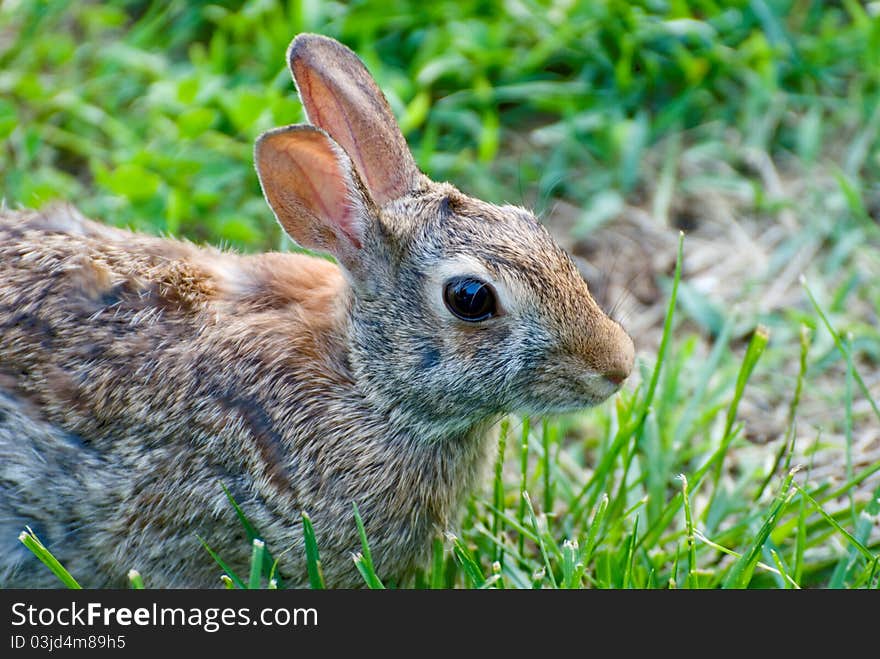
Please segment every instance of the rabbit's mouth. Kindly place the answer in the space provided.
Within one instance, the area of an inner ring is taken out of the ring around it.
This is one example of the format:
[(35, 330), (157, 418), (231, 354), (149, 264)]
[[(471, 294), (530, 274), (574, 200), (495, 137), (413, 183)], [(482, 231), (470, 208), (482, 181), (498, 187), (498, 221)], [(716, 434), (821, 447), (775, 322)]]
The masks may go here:
[(591, 372), (581, 372), (571, 373), (555, 369), (549, 372), (535, 373), (522, 384), (521, 390), (513, 392), (514, 407), (516, 411), (534, 414), (563, 413), (574, 412), (600, 404), (616, 393), (621, 388), (622, 382), (617, 383), (600, 374)]

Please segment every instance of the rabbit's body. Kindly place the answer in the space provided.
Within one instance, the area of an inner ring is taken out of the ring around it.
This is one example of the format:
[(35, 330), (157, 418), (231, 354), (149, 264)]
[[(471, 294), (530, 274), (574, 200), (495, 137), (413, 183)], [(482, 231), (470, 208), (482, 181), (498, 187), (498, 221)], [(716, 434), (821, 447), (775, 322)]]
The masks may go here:
[[(109, 229), (58, 207), (49, 214), (11, 213), (0, 218), (0, 393), (0, 527), (6, 548), (0, 557), (0, 583), (23, 586), (56, 583), (49, 570), (34, 570), (34, 559), (16, 537), (29, 524), (84, 586), (123, 586), (126, 566), (139, 568), (150, 584), (167, 586), (218, 585), (218, 569), (197, 540), (196, 534), (243, 574), (250, 552), (241, 524), (220, 485), (225, 484), (275, 551), (289, 550), (281, 564), (298, 563), (303, 550), (298, 511), (307, 510), (318, 527), (325, 576), (331, 585), (354, 586), (362, 580), (350, 567), (352, 554), (360, 549), (351, 504), (356, 501), (368, 528), (380, 574), (406, 574), (422, 557), (433, 533), (444, 528), (473, 479), (485, 445), (468, 437), (471, 429), (456, 430), (441, 442), (420, 441), (413, 428), (383, 420), (356, 385), (345, 347), (349, 332), (344, 280), (337, 267), (322, 259), (292, 253), (244, 257)], [(291, 573), (291, 583), (304, 586), (305, 573)]]
[(418, 171), (384, 99), (358, 59), (340, 43), (304, 34), (291, 46), (290, 61), (305, 107), (316, 126), (292, 126), (265, 134), (257, 143), (256, 162), (263, 190), (283, 228), (302, 245), (332, 252), (340, 267), (320, 258), (289, 254), (239, 255), (105, 227), (66, 209), (0, 214), (0, 586), (58, 585), (16, 541), (27, 524), (85, 586), (121, 586), (129, 568), (137, 568), (151, 586), (217, 586), (219, 570), (206, 555), (198, 536), (237, 572), (246, 571), (250, 550), (240, 521), (220, 485), (226, 486), (278, 559), (287, 584), (308, 584), (300, 512), (308, 512), (314, 524), (325, 578), (331, 587), (362, 584), (351, 558), (360, 548), (352, 504), (360, 509), (379, 576), (402, 584), (428, 556), (432, 536), (454, 524), (464, 498), (472, 491), (489, 452), (484, 429), (506, 411), (567, 411), (599, 402), (614, 392), (633, 366), (633, 346), (624, 331), (597, 307), (573, 263), (527, 210), (470, 199), (448, 184), (433, 183)]

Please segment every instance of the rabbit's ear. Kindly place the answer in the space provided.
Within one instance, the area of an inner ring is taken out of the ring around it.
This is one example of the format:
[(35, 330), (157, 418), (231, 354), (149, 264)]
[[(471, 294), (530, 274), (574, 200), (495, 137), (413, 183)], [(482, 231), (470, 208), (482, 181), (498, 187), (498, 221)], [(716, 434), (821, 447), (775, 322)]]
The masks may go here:
[(294, 125), (268, 131), (257, 139), (255, 147), (255, 164), (264, 195), (282, 227), (300, 246), (329, 252), (351, 272), (357, 272), (362, 259), (360, 252), (364, 242), (367, 225), (374, 213), (373, 204), (368, 198), (350, 160), (340, 147), (322, 130), (307, 125)]
[(410, 192), (417, 187), (421, 175), (386, 99), (361, 61), (351, 50), (333, 39), (313, 34), (300, 34), (292, 42), (288, 51), (289, 65), (309, 121), (327, 132), (348, 154), (375, 202), (381, 206)]

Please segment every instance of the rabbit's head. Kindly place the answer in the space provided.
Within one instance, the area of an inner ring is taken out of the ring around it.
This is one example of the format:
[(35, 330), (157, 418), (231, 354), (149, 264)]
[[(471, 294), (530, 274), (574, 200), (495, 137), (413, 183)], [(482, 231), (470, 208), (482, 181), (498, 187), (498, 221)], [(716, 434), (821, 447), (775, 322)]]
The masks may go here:
[(518, 207), (493, 205), (467, 196), (448, 183), (434, 183), (419, 171), (384, 97), (362, 63), (347, 47), (325, 37), (303, 33), (294, 40), (288, 52), (290, 66), (311, 125), (295, 125), (267, 132), (256, 141), (255, 160), (263, 192), (284, 230), (302, 246), (330, 252), (341, 265), (350, 285), (348, 300), (350, 363), (370, 402), (429, 432), (460, 429), (507, 411), (542, 412), (572, 410), (600, 402), (616, 391), (632, 369), (635, 348), (627, 333), (598, 307), (574, 264), (529, 211)]

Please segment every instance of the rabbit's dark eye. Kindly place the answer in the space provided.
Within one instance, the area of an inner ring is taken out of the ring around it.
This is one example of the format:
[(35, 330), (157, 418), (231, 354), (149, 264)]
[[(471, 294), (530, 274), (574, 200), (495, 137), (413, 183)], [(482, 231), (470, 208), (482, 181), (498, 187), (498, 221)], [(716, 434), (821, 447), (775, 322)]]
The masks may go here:
[(449, 280), (445, 285), (444, 294), (444, 302), (451, 313), (463, 320), (471, 322), (478, 322), (494, 316), (497, 312), (497, 306), (494, 291), (489, 285), (477, 279), (470, 277), (460, 277)]

